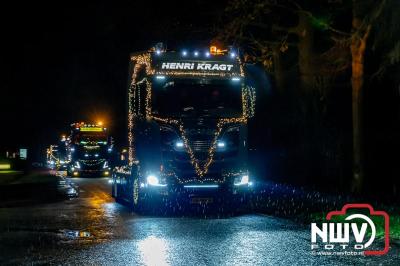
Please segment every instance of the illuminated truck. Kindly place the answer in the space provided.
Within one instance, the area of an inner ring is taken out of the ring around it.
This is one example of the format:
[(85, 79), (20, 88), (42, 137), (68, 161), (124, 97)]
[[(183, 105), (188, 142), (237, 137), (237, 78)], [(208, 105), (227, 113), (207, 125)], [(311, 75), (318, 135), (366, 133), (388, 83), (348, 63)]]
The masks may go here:
[(80, 123), (75, 123), (71, 125), (71, 133), (67, 140), (67, 145), (66, 145), (69, 162), (69, 167), (68, 174), (71, 176), (110, 176), (110, 169), (109, 160), (112, 149), (112, 144), (110, 143), (106, 128), (99, 124), (87, 124), (82, 122)]
[(221, 50), (216, 47), (200, 50), (167, 51), (161, 44), (147, 52), (132, 54), (130, 59), (130, 82), (128, 88), (128, 159), (126, 164), (116, 168), (113, 174), (112, 196), (119, 202), (128, 203), (137, 210), (148, 204), (157, 204), (168, 201), (174, 204), (216, 204), (243, 199), (243, 194), (252, 187), (253, 180), (247, 164), (248, 148), (247, 122), (254, 115), (255, 105), (255, 88), (246, 83), (245, 65), (241, 61), (236, 50), (232, 49)]

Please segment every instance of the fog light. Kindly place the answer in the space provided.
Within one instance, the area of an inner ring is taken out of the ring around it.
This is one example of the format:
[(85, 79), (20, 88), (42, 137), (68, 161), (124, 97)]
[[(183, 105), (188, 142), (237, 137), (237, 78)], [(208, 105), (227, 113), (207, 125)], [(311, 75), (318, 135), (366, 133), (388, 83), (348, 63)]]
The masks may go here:
[(79, 173), (75, 171), (74, 173), (73, 171), (73, 176), (78, 176)]
[(104, 175), (108, 176), (110, 174), (109, 171), (105, 171), (104, 174)]
[(248, 175), (244, 175), (240, 177), (240, 180), (238, 176), (238, 178), (235, 178), (234, 185), (237, 186), (244, 185), (248, 185), (249, 183), (249, 177)]

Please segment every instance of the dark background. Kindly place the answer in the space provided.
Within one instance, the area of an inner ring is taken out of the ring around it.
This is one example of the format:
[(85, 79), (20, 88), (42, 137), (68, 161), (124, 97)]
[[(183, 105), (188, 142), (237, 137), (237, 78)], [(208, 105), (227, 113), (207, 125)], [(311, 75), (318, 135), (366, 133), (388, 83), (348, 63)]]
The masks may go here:
[(126, 88), (128, 73), (129, 53), (137, 51), (147, 50), (156, 43), (162, 41), (173, 47), (177, 43), (183, 45), (189, 41), (194, 43), (198, 40), (210, 40), (213, 36), (213, 32), (209, 30), (218, 18), (217, 14), (223, 11), (225, 1), (184, 1), (180, 2), (160, 1), (99, 1), (72, 3), (68, 1), (48, 3), (19, 3), (2, 7), (1, 22), (2, 47), (1, 58), (2, 69), (0, 119), (1, 131), (0, 148), (11, 148), (28, 147), (31, 156), (37, 159), (41, 158), (47, 145), (56, 143), (61, 133), (68, 133), (70, 123), (78, 121), (92, 121), (103, 120), (111, 130), (117, 142), (123, 142), (125, 138), (126, 104)]

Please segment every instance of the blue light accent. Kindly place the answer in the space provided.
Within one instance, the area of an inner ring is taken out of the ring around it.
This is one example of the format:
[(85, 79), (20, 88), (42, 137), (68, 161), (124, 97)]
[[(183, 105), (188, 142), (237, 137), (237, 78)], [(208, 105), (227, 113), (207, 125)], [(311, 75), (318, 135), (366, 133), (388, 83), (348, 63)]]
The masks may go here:
[(199, 54), (198, 50), (197, 52), (196, 50), (194, 53), (194, 57), (195, 55), (197, 57)]
[(155, 78), (159, 80), (163, 80), (167, 77), (161, 75), (157, 75)]
[(236, 57), (236, 53), (232, 52), (230, 54), (231, 59), (232, 58)]
[(89, 155), (87, 154), (83, 155), (86, 157), (89, 157)]
[(210, 52), (206, 52), (205, 55), (206, 57), (210, 57)]
[(100, 154), (95, 154), (95, 157), (98, 157), (99, 155)]
[(184, 185), (184, 188), (217, 188), (220, 186), (215, 184), (210, 184), (208, 185)]
[(217, 147), (222, 148), (226, 147), (225, 146), (225, 142), (221, 141), (220, 140), (217, 144)]
[(156, 54), (159, 55), (161, 54), (161, 50), (156, 50)]
[(232, 77), (232, 79), (231, 80), (235, 82), (237, 82), (241, 80), (239, 77)]
[(185, 50), (183, 51), (182, 52), (182, 56), (187, 56), (187, 51)]

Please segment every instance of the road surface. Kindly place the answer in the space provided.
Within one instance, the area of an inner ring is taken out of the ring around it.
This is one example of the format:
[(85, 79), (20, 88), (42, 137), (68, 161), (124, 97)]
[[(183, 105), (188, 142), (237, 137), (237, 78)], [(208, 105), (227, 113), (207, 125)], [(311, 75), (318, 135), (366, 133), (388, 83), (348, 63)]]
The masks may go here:
[(310, 253), (310, 232), (308, 226), (296, 224), (292, 221), (259, 214), (244, 215), (222, 218), (186, 217), (153, 217), (136, 215), (127, 208), (115, 203), (110, 196), (110, 186), (106, 178), (77, 178), (72, 180), (79, 186), (80, 194), (78, 198), (56, 203), (10, 208), (0, 208), (0, 265), (31, 264), (140, 265), (355, 265), (400, 265), (400, 249), (395, 244), (388, 254), (382, 257), (326, 256), (315, 256)]

